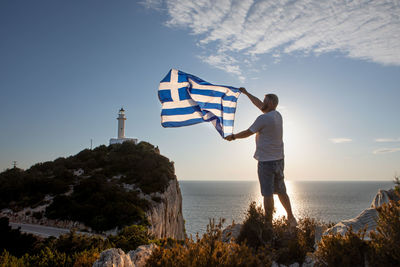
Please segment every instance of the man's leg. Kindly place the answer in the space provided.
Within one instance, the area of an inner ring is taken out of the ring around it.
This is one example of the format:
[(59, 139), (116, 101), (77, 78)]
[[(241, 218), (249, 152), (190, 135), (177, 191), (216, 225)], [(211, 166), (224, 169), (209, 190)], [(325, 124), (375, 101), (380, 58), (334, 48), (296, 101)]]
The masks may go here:
[(273, 195), (269, 196), (264, 196), (264, 206), (265, 214), (267, 222), (271, 223), (272, 224), (273, 213), (274, 209), (274, 200)]
[(291, 226), (296, 226), (297, 222), (293, 214), (289, 197), (287, 194), (284, 179), (284, 160), (282, 159), (283, 160), (276, 161), (276, 174), (274, 184), (275, 182), (275, 189), (276, 189), (275, 193), (277, 193), (279, 198), (282, 205), (285, 209), (287, 214), (288, 221)]
[(264, 209), (265, 213), (266, 221), (271, 223), (272, 224), (274, 205), (273, 193), (274, 189), (274, 175), (272, 166), (270, 162), (258, 162), (258, 173), (261, 190), (261, 194), (262, 194), (264, 202)]
[(292, 212), (289, 196), (288, 197), (287, 193), (281, 193), (279, 194), (278, 195), (279, 199), (286, 211), (287, 212), (288, 220), (293, 220), (294, 218), (294, 216)]

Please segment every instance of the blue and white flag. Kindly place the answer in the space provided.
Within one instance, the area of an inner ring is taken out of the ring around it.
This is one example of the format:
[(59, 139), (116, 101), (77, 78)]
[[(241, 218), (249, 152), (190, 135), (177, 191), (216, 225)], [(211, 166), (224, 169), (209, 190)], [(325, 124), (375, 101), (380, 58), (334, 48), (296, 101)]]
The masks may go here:
[(223, 138), (233, 133), (233, 129), (237, 102), (240, 92), (238, 88), (227, 86), (213, 85), (197, 77), (172, 68), (160, 83), (158, 94), (161, 104), (162, 102), (161, 123), (163, 127), (178, 127), (192, 125), (206, 121), (212, 123)]

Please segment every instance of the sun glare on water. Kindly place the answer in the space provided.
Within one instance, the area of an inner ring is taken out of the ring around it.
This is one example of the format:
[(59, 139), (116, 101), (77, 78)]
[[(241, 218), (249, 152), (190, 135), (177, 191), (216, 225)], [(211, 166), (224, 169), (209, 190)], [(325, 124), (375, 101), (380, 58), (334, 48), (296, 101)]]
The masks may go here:
[[(275, 210), (274, 217), (275, 219), (283, 216), (287, 216), (286, 212), (284, 208), (280, 202), (278, 195), (274, 194), (274, 202)], [(292, 194), (293, 188), (293, 183), (290, 182), (292, 181), (285, 181), (286, 189), (289, 196), (289, 198)], [(256, 199), (257, 206), (262, 205), (260, 206), (264, 207), (263, 202), (263, 198), (260, 192), (260, 190), (261, 189), (257, 188), (258, 192), (257, 193), (257, 201)], [(293, 202), (292, 204), (292, 210), (293, 208)]]

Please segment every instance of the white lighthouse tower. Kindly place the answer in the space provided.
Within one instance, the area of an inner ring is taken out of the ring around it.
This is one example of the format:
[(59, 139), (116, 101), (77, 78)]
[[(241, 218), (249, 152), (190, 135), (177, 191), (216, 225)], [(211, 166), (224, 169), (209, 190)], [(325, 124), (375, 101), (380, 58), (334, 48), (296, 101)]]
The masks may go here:
[(125, 138), (125, 122), (126, 118), (125, 116), (125, 112), (123, 108), (122, 107), (119, 111), (117, 121), (118, 119), (118, 139), (122, 139)]
[(118, 121), (118, 133), (117, 138), (111, 138), (110, 141), (110, 145), (113, 144), (121, 144), (127, 141), (134, 142), (136, 145), (138, 141), (136, 138), (126, 138), (125, 135), (125, 123), (126, 119), (125, 115), (125, 111), (122, 107), (119, 111), (117, 119)]

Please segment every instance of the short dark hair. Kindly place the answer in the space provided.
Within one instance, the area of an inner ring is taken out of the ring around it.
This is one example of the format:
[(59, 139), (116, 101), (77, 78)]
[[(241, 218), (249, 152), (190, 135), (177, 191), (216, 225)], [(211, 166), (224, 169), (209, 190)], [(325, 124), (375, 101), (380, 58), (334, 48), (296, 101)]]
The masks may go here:
[(279, 101), (278, 96), (274, 94), (266, 94), (265, 96), (269, 99), (276, 109), (277, 104), (278, 106)]

